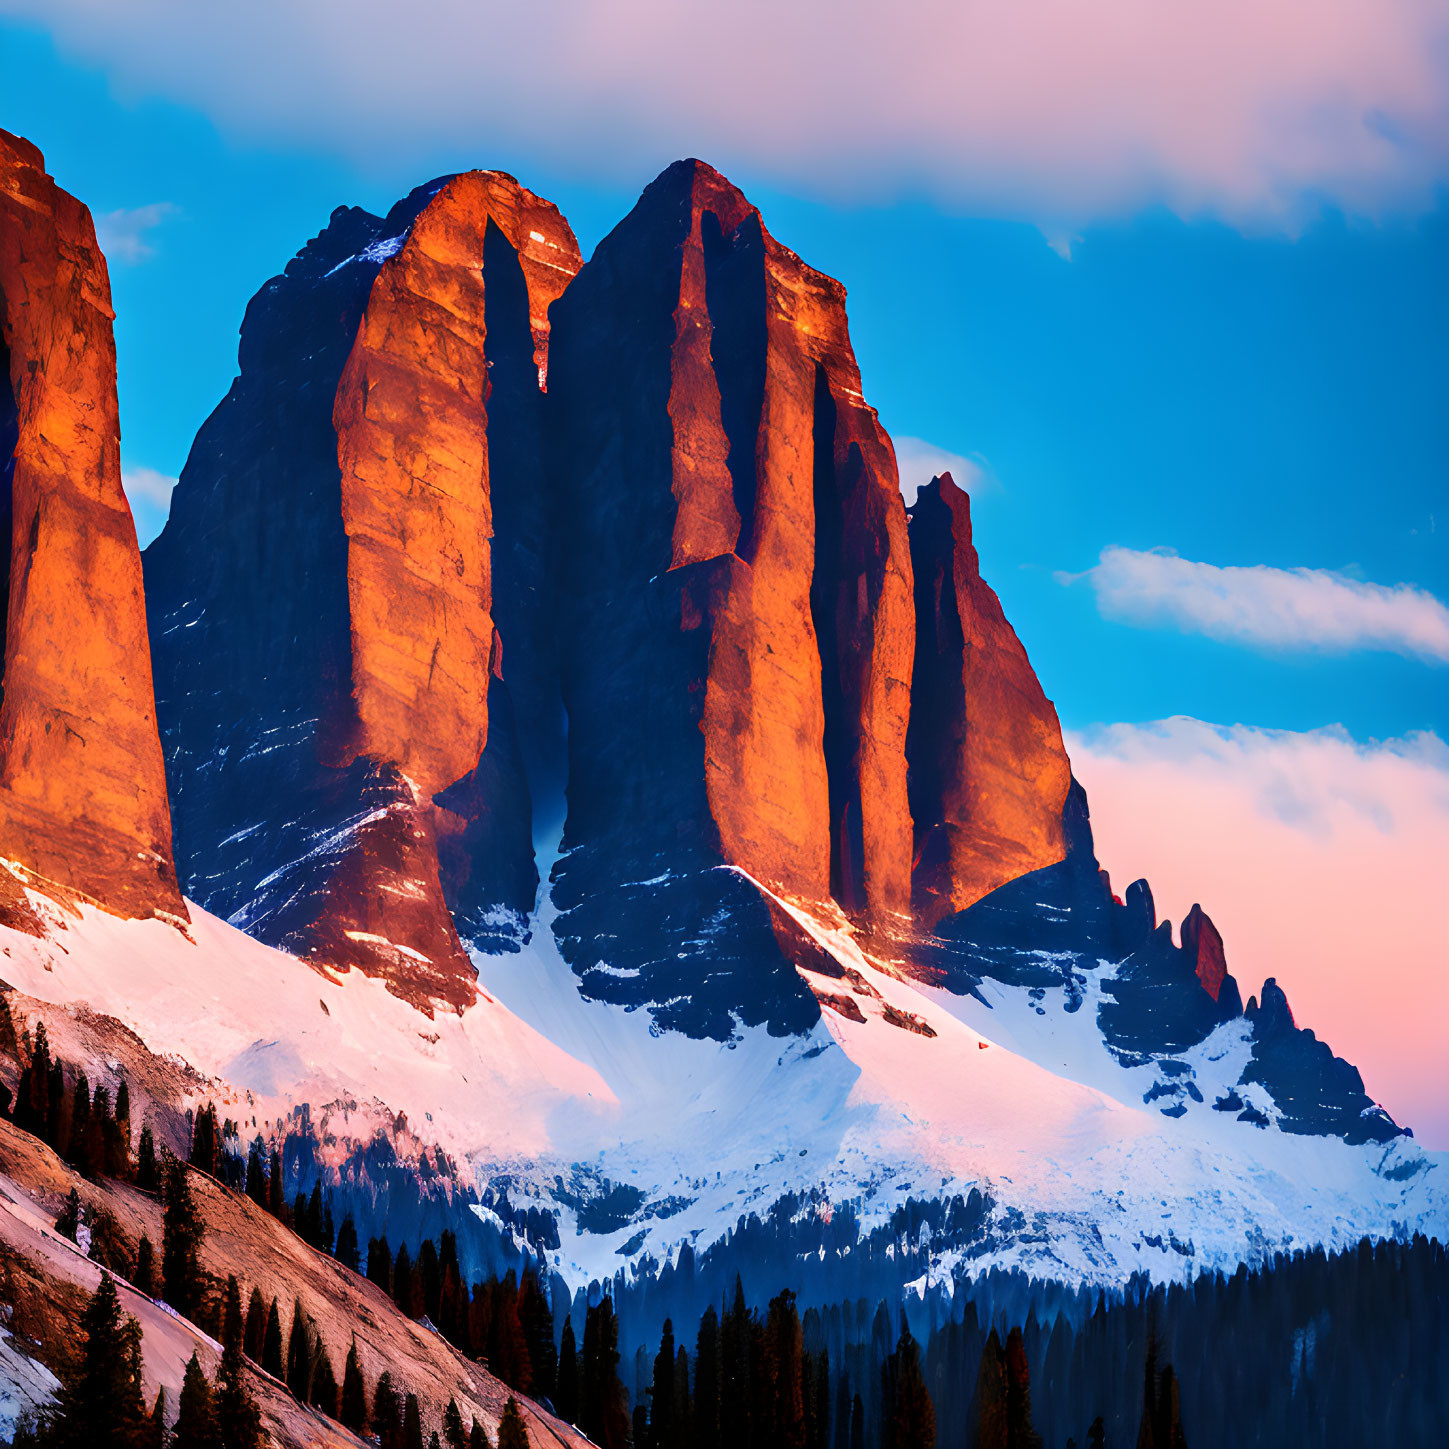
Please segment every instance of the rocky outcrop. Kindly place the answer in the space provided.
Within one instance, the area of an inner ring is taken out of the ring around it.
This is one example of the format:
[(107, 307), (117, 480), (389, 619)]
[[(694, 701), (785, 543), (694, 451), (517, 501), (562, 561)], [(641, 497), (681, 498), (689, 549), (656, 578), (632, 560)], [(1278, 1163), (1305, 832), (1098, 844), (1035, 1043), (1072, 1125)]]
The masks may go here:
[[(1284, 992), (1271, 976), (1264, 983), (1260, 998), (1250, 998), (1244, 1015), (1252, 1025), (1252, 1059), (1244, 1073), (1245, 1080), (1262, 1084), (1271, 1095), (1281, 1130), (1299, 1134), (1336, 1134), (1350, 1143), (1387, 1142), (1403, 1131), (1367, 1093), (1359, 1070), (1337, 1055), (1309, 1029), (1298, 1027)], [(1264, 1116), (1249, 1106), (1241, 1116), (1266, 1126)]]
[(1182, 949), (1193, 961), (1196, 974), (1205, 991), (1221, 1005), (1226, 1016), (1238, 1016), (1242, 1011), (1242, 1003), (1235, 980), (1227, 971), (1225, 950), (1222, 937), (1211, 919), (1195, 902), (1181, 926)]
[[(527, 568), (538, 535), (498, 538), (494, 525), (540, 508), (539, 413), (547, 363), (548, 309), (578, 265), (577, 246), (558, 212), (501, 173), (473, 172), (420, 187), (383, 219), (345, 208), (250, 305), (242, 333), (240, 378), (202, 430), (177, 488), (170, 523), (146, 555), (162, 721), (172, 773), (180, 857), (198, 899), (264, 939), (331, 967), (360, 967), (419, 1005), (467, 1006), (476, 992), (464, 942), (516, 948), (535, 894), (529, 792), (504, 666), (509, 629), (550, 637), (537, 617), (548, 590)], [(493, 584), (496, 555), (506, 555), (511, 601), (494, 614)]]
[(1065, 858), (1062, 816), (1071, 774), (1057, 718), (996, 595), (982, 579), (971, 531), (970, 500), (947, 473), (922, 486), (908, 516), (917, 624), (907, 753), (910, 764), (910, 802), (915, 834), (913, 894), (917, 917), (926, 925), (969, 907), (1002, 884)]
[[(733, 1015), (785, 1029), (814, 1015), (792, 970), (784, 968), (769, 913), (749, 883), (715, 872), (726, 865), (798, 901), (837, 901), (862, 922), (901, 920), (909, 910), (910, 825), (904, 751), (914, 627), (906, 523), (890, 444), (863, 397), (846, 325), (843, 289), (776, 242), (740, 192), (709, 167), (690, 160), (668, 168), (602, 244), (556, 308), (550, 390), (565, 596), (563, 680), (571, 720), (567, 848), (556, 874), (562, 945), (591, 990), (612, 999), (656, 1004), (660, 1018), (689, 1030), (726, 1035)], [(666, 934), (640, 940), (640, 912)]]
[(0, 130), (0, 538), (4, 541), (3, 672), (0, 682), (0, 853), (43, 889), (91, 901), (123, 916), (186, 915), (174, 872), (167, 791), (158, 736), (137, 537), (121, 484), (115, 359), (108, 275), (89, 212), (45, 175), (42, 154), (27, 142)]

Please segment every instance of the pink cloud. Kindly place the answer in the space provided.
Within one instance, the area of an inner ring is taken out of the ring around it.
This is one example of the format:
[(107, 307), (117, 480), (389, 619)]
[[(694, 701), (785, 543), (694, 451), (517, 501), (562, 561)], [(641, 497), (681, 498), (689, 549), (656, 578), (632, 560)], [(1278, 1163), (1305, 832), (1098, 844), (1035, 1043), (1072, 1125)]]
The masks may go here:
[(418, 0), (405, 14), (382, 0), (253, 0), (247, 5), (200, 5), (177, 0), (0, 0), (0, 10), (44, 24), (69, 52), (103, 67), (125, 93), (159, 93), (199, 108), (234, 136), (321, 144), (369, 164), (412, 164), (430, 148), (462, 149), (479, 165), (514, 158), (640, 183), (667, 161), (689, 153), (806, 191), (869, 201), (920, 188), (948, 203), (1027, 217), (1067, 236), (1072, 222), (1159, 200), (1185, 214), (1211, 213), (1253, 225), (1294, 226), (1323, 196), (1360, 215), (1427, 204), (1449, 169), (1449, 9), (1444, 0), (1050, 0), (1027, 3), (837, 0), (734, 0), (573, 0), (548, 8), (484, 0)]
[(1286, 991), (1297, 1019), (1361, 1069), (1369, 1092), (1428, 1145), (1449, 1149), (1449, 939), (1444, 930), (1445, 871), (1449, 856), (1449, 746), (1430, 732), (1363, 746), (1336, 728), (1303, 733), (1214, 726), (1184, 717), (1147, 725), (1111, 725), (1068, 737), (1076, 774), (1089, 794), (1098, 855), (1119, 890), (1138, 875), (1149, 878), (1160, 915), (1179, 924), (1195, 900), (1211, 915), (1223, 933), (1230, 967), (1247, 997), (1273, 974)]
[(1215, 565), (1184, 559), (1167, 550), (1140, 551), (1111, 546), (1103, 551), (1098, 564), (1081, 575), (1058, 574), (1064, 584), (1085, 579), (1096, 592), (1100, 612), (1107, 618), (1140, 625), (1165, 624), (1218, 639), (1272, 648), (1384, 649), (1438, 663), (1449, 663), (1449, 609), (1430, 593), (1410, 584), (1387, 586), (1361, 581), (1323, 569)]

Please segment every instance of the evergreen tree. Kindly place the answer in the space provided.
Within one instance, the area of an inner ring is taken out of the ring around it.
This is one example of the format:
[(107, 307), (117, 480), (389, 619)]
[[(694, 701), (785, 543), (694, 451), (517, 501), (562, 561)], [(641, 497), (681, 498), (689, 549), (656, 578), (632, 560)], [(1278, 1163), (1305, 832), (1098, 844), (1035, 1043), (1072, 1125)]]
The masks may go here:
[(111, 1276), (105, 1272), (82, 1316), (80, 1326), (82, 1341), (76, 1370), (63, 1381), (52, 1431), (56, 1444), (64, 1449), (131, 1449), (141, 1441), (146, 1421), (141, 1382), (140, 1331), (134, 1319), (123, 1319), (117, 1289)]
[(216, 1413), (220, 1437), (226, 1449), (257, 1449), (261, 1443), (260, 1412), (246, 1384), (243, 1348), (245, 1330), (239, 1285), (234, 1274), (227, 1281), (223, 1322), (223, 1351), (217, 1374)]
[(174, 1429), (172, 1449), (222, 1449), (213, 1393), (194, 1351), (186, 1367), (179, 1402), (178, 1416)]
[(261, 1366), (265, 1372), (280, 1380), (285, 1380), (286, 1362), (283, 1351), (283, 1332), (281, 1327), (278, 1301), (274, 1296), (269, 1309), (263, 1343)]
[(580, 1412), (579, 1429), (601, 1449), (625, 1449), (630, 1439), (630, 1424), (623, 1387), (618, 1378), (618, 1325), (611, 1298), (606, 1295), (597, 1306), (589, 1308), (586, 1315), (580, 1384)]
[(1105, 1449), (1105, 1427), (1103, 1419), (1099, 1414), (1093, 1421), (1088, 1431), (1087, 1444), (1087, 1449)]
[[(686, 1349), (681, 1344), (677, 1349), (674, 1369), (673, 1404), (675, 1442), (679, 1449), (695, 1449), (696, 1441), (694, 1434), (689, 1362)], [(815, 1445), (808, 1449), (816, 1449)]]
[(752, 1334), (752, 1315), (747, 1308), (741, 1280), (737, 1273), (732, 1306), (724, 1314), (720, 1328), (720, 1443), (730, 1449), (737, 1445), (750, 1443), (751, 1393), (750, 1357)]
[(345, 1364), (338, 1416), (344, 1426), (360, 1436), (366, 1432), (369, 1421), (366, 1390), (354, 1335)]
[(221, 1341), (224, 1347), (235, 1338), (239, 1345), (244, 1329), (244, 1317), (241, 1300), (239, 1283), (235, 1275), (230, 1274), (224, 1290)]
[(385, 1370), (379, 1377), (373, 1400), (372, 1427), (379, 1440), (380, 1449), (396, 1449), (401, 1442), (403, 1405), (394, 1386), (391, 1373)]
[(153, 1133), (149, 1124), (143, 1124), (138, 1143), (136, 1174), (136, 1185), (144, 1191), (154, 1193), (160, 1191), (160, 1181)]
[(305, 1230), (299, 1225), (299, 1233), (310, 1246), (325, 1252), (331, 1252), (331, 1241), (324, 1241), (322, 1197), (320, 1179), (313, 1185), (305, 1210)]
[(88, 1082), (84, 1073), (78, 1071), (72, 1095), (69, 1139), (65, 1155), (68, 1161), (85, 1177), (94, 1177), (96, 1164), (91, 1161), (89, 1153), (90, 1139), (89, 1131), (91, 1106)]
[(564, 1422), (571, 1424), (577, 1423), (579, 1411), (579, 1372), (575, 1337), (570, 1314), (565, 1320), (559, 1352), (554, 1400), (555, 1411)]
[(329, 1417), (337, 1418), (339, 1411), (339, 1389), (329, 1355), (319, 1335), (314, 1337), (312, 1343), (312, 1361), (310, 1371), (310, 1403)]
[(677, 1433), (674, 1393), (675, 1342), (672, 1321), (666, 1317), (663, 1326), (659, 1352), (654, 1358), (648, 1417), (649, 1444), (652, 1449), (675, 1449)]
[(412, 1259), (405, 1242), (399, 1246), (391, 1274), (393, 1299), (396, 1305), (404, 1314), (408, 1314), (412, 1293)]
[(85, 1132), (84, 1158), (89, 1168), (88, 1176), (97, 1177), (107, 1174), (107, 1140), (114, 1127), (109, 1089), (102, 1084), (96, 1088), (92, 1098), (90, 1117)]
[(174, 1158), (169, 1158), (166, 1165), (163, 1223), (162, 1282), (164, 1300), (185, 1316), (194, 1317), (201, 1301), (202, 1283), (200, 1252), (204, 1229), (192, 1195), (186, 1166)]
[(166, 1419), (166, 1401), (165, 1390), (163, 1386), (158, 1390), (156, 1399), (148, 1421), (143, 1440), (144, 1449), (166, 1449), (167, 1432)]
[(467, 1440), (467, 1431), (464, 1426), (462, 1416), (455, 1399), (450, 1397), (443, 1419), (443, 1439), (449, 1449), (468, 1449)]
[(42, 1021), (37, 1023), (34, 1041), (29, 1060), (19, 1078), (13, 1114), (15, 1125), (47, 1142), (51, 1141), (48, 1118), (49, 1097), (48, 1090), (51, 1062), (46, 1026)]
[(1043, 1439), (1033, 1429), (1029, 1379), (1029, 1366), (1021, 1327), (1013, 1327), (1008, 1336), (1005, 1355), (1006, 1383), (1006, 1411), (1009, 1449), (1041, 1449)]
[(59, 1060), (52, 1059), (45, 1087), (47, 1098), (46, 1117), (48, 1133), (47, 1141), (59, 1155), (68, 1160), (69, 1152), (72, 1103), (65, 1091), (63, 1066)]
[(903, 1326), (896, 1350), (888, 1361), (884, 1374), (884, 1420), (882, 1430), (882, 1449), (932, 1449), (936, 1441), (935, 1412), (922, 1370), (919, 1349), (907, 1325)]
[(783, 1449), (805, 1449), (805, 1418), (802, 1327), (793, 1291), (785, 1290), (771, 1301), (765, 1326), (765, 1356), (775, 1380), (772, 1406), (770, 1412), (775, 1443)]
[(528, 1390), (534, 1397), (552, 1400), (556, 1391), (557, 1371), (557, 1354), (554, 1343), (553, 1316), (534, 1270), (530, 1267), (524, 1271), (520, 1285), (517, 1304), (517, 1314), (530, 1367), (530, 1381)]
[(82, 1215), (82, 1208), (77, 1189), (72, 1186), (65, 1200), (60, 1213), (54, 1223), (55, 1230), (73, 1242), (78, 1242), (78, 1236)]
[(468, 1443), (468, 1449), (492, 1449), (486, 1431), (475, 1417), (472, 1422)]
[(418, 1398), (410, 1392), (406, 1397), (403, 1416), (402, 1439), (402, 1449), (423, 1449), (423, 1440), (420, 1410)]
[(525, 1424), (516, 1399), (511, 1395), (507, 1401), (499, 1424), (497, 1449), (530, 1449), (530, 1443)]
[(334, 1256), (342, 1266), (355, 1272), (359, 1270), (359, 1251), (358, 1238), (353, 1217), (349, 1214), (344, 1219), (337, 1235)]
[(265, 1162), (266, 1148), (259, 1133), (250, 1144), (246, 1170), (245, 1191), (248, 1198), (265, 1210), (268, 1202), (268, 1186)]
[(992, 1327), (983, 1350), (978, 1371), (974, 1404), (976, 1423), (975, 1442), (979, 1449), (1008, 1449), (1009, 1442), (1005, 1356), (997, 1331)]
[(392, 1289), (393, 1260), (386, 1236), (369, 1239), (366, 1275), (367, 1279), (380, 1287), (391, 1296)]
[(310, 1400), (312, 1349), (310, 1336), (299, 1298), (294, 1300), (294, 1308), (288, 1340), (286, 1359), (286, 1384), (299, 1403), (307, 1404)]
[(254, 1363), (261, 1364), (266, 1331), (267, 1309), (259, 1288), (254, 1285), (251, 1291), (247, 1309), (243, 1339), (243, 1354)]
[(283, 1177), (283, 1158), (281, 1148), (272, 1149), (268, 1179), (268, 1211), (280, 1221), (286, 1221), (285, 1196), (285, 1189)]
[(194, 1116), (191, 1147), (189, 1159), (191, 1165), (212, 1176), (216, 1176), (219, 1164), (221, 1141), (214, 1106), (209, 1102)]
[[(865, 1414), (863, 1400), (858, 1393), (853, 1396), (851, 1405), (849, 1449), (863, 1449), (864, 1443), (864, 1426)], [(984, 1446), (986, 1441), (980, 1439), (979, 1444)]]
[(693, 1416), (695, 1441), (699, 1449), (720, 1449), (721, 1386), (720, 1381), (720, 1334), (719, 1317), (711, 1304), (701, 1317), (696, 1340)]
[(135, 1287), (141, 1292), (154, 1299), (160, 1290), (153, 1246), (148, 1236), (143, 1232), (138, 1247), (136, 1264), (132, 1280)]
[(131, 1144), (129, 1092), (127, 1084), (123, 1078), (119, 1085), (113, 1114), (101, 1118), (102, 1141), (101, 1154), (101, 1171), (106, 1177), (123, 1180), (131, 1176), (130, 1151)]

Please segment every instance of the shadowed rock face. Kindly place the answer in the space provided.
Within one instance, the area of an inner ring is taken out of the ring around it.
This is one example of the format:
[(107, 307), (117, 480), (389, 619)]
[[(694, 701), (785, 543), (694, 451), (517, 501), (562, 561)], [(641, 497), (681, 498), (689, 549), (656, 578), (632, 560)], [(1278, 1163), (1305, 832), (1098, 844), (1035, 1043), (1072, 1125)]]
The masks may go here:
[(917, 848), (912, 890), (917, 916), (926, 925), (968, 907), (1005, 882), (1064, 859), (1062, 814), (1071, 777), (1057, 717), (995, 595), (982, 579), (972, 539), (969, 498), (947, 474), (922, 487), (909, 514), (916, 615), (916, 639), (909, 737), (910, 799)]
[[(664, 1023), (723, 1036), (734, 1015), (784, 1030), (813, 1019), (815, 1006), (783, 959), (765, 904), (727, 865), (805, 901), (834, 899), (867, 922), (908, 912), (910, 841), (904, 749), (914, 622), (904, 513), (889, 443), (863, 398), (846, 326), (843, 289), (773, 240), (741, 193), (701, 162), (680, 162), (665, 172), (601, 246), (555, 309), (550, 395), (565, 607), (562, 670), (571, 724), (566, 854), (555, 872), (561, 942), (588, 990), (612, 1000), (652, 1003)], [(645, 902), (662, 935), (629, 928)]]
[(0, 716), (0, 853), (46, 884), (86, 897), (120, 915), (186, 914), (173, 869), (169, 808), (155, 712), (140, 559), (132, 516), (121, 487), (114, 347), (108, 275), (88, 210), (45, 175), (42, 155), (30, 144), (0, 130), (0, 536), (5, 597)]
[[(476, 991), (463, 940), (515, 950), (536, 891), (527, 782), (503, 668), (507, 629), (549, 635), (537, 619), (542, 561), (524, 527), (542, 496), (538, 444), (550, 305), (579, 263), (576, 243), (556, 210), (499, 173), (471, 173), (419, 188), (383, 219), (340, 208), (325, 231), (253, 299), (242, 331), (241, 376), (197, 438), (164, 533), (146, 554), (160, 697), (184, 867), (199, 900), (260, 937), (330, 966), (359, 966), (417, 1004), (467, 1005)], [(510, 604), (493, 612), (494, 572), (508, 579)]]

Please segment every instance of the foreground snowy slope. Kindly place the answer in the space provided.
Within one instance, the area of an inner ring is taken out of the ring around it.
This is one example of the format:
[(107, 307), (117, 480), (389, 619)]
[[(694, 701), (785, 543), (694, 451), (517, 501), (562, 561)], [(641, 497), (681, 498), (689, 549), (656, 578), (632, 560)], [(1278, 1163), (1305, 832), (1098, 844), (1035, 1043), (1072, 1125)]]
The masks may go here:
[[(1111, 1283), (1138, 1269), (1166, 1278), (1316, 1241), (1339, 1246), (1364, 1234), (1449, 1230), (1445, 1161), (1403, 1137), (1369, 1145), (1281, 1131), (1264, 1088), (1244, 1081), (1250, 1026), (1235, 1019), (1185, 1054), (1199, 1098), (1183, 1093), (1181, 1115), (1163, 1115), (1159, 1064), (1125, 1067), (1107, 1050), (1094, 1018), (1115, 968), (1101, 968), (1075, 1010), (1066, 994), (989, 983), (974, 997), (900, 978), (861, 953), (847, 928), (780, 903), (861, 986), (862, 1022), (828, 1009), (809, 1033), (781, 1038), (750, 1027), (725, 1044), (661, 1032), (646, 1013), (585, 999), (554, 945), (547, 897), (530, 946), (518, 954), (476, 957), (483, 994), (466, 1012), (425, 1014), (357, 971), (331, 978), (194, 908), (190, 939), (162, 921), (125, 922), (85, 907), (77, 917), (31, 894), (51, 933), (45, 940), (0, 927), (0, 974), (11, 986), (57, 1005), (83, 1003), (130, 1026), (155, 1053), (176, 1055), (216, 1082), (218, 1106), (242, 1104), (263, 1130), (307, 1103), (327, 1161), (340, 1162), (405, 1113), (411, 1142), (440, 1145), (470, 1168), (480, 1192), (491, 1185), (554, 1213), (561, 1238), (552, 1265), (577, 1286), (648, 1254), (662, 1260), (687, 1240), (699, 1251), (793, 1192), (824, 1216), (851, 1203), (864, 1231), (884, 1223), (901, 1203), (984, 1195), (990, 1208), (966, 1238), (939, 1242), (938, 1266), (1005, 1264), (1076, 1281)], [(1233, 1090), (1261, 1109), (1266, 1127), (1214, 1110), (1214, 1101)]]

